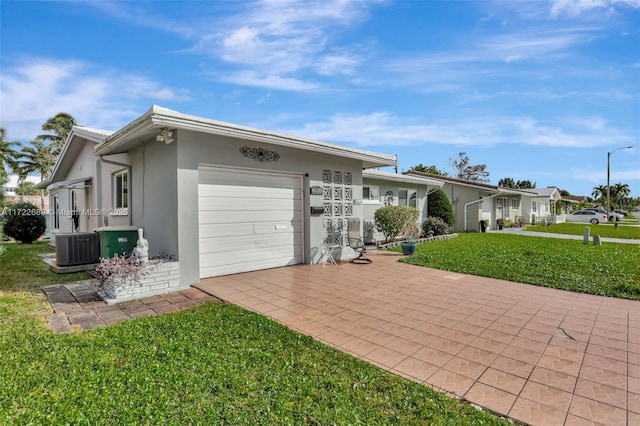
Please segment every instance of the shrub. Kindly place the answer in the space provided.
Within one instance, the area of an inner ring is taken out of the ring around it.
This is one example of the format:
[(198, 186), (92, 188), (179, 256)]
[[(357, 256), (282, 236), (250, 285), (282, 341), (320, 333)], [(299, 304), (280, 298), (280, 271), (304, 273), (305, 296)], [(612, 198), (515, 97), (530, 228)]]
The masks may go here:
[(440, 218), (447, 224), (452, 227), (455, 223), (455, 218), (450, 201), (446, 194), (440, 189), (428, 194), (428, 216)]
[(422, 224), (422, 230), (424, 235), (442, 235), (450, 233), (450, 226), (442, 219), (438, 217), (429, 216)]
[(37, 240), (46, 231), (46, 221), (42, 211), (36, 206), (27, 202), (21, 202), (15, 204), (11, 209), (5, 212), (6, 221), (3, 227), (4, 234), (24, 244), (29, 244)]
[(386, 206), (376, 210), (374, 216), (376, 229), (384, 235), (385, 239), (385, 243), (392, 241), (410, 227), (415, 225), (418, 221), (420, 214), (418, 210), (412, 207), (404, 206)]

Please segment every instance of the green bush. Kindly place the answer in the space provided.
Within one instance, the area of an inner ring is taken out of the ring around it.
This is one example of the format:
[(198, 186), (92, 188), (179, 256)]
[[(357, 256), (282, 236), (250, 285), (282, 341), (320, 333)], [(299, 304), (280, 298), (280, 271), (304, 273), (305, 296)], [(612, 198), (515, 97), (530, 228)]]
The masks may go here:
[(450, 226), (442, 219), (438, 217), (429, 216), (422, 224), (422, 232), (424, 236), (428, 236), (431, 232), (434, 236), (448, 234), (450, 233)]
[(12, 238), (25, 244), (29, 244), (38, 239), (46, 231), (46, 220), (40, 209), (36, 206), (27, 202), (17, 203), (9, 210), (5, 213), (6, 221), (3, 227), (3, 233)]
[(420, 212), (416, 208), (405, 206), (386, 206), (377, 210), (374, 215), (376, 229), (384, 235), (385, 239), (385, 243), (392, 241), (408, 228), (417, 224), (419, 219)]
[(428, 216), (440, 218), (450, 226), (455, 225), (455, 218), (450, 201), (446, 194), (440, 189), (428, 194)]

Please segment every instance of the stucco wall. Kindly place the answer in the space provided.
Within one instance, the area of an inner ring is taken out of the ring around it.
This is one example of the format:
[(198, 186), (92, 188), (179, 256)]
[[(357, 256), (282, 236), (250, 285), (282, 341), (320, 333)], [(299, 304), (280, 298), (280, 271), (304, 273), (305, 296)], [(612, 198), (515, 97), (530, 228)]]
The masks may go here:
[[(401, 183), (366, 177), (363, 180), (363, 186), (375, 186), (379, 188), (380, 199), (376, 200), (363, 200), (363, 221), (370, 223), (375, 223), (374, 217), (375, 211), (384, 206), (384, 199), (385, 195), (388, 191), (392, 191), (394, 195), (394, 200), (393, 205), (398, 205), (398, 193), (400, 189), (417, 190), (416, 206), (420, 212), (420, 224), (426, 219), (428, 210), (427, 205), (427, 190), (425, 186), (411, 183)], [(373, 238), (377, 241), (384, 241), (384, 235), (374, 229)]]
[[(304, 263), (311, 263), (319, 259), (318, 247), (322, 242), (322, 216), (310, 214), (310, 206), (322, 206), (322, 197), (310, 195), (310, 186), (322, 186), (322, 174), (324, 169), (336, 170), (351, 173), (354, 196), (357, 200), (362, 200), (362, 166), (360, 161), (286, 147), (251, 142), (230, 138), (180, 130), (176, 136), (177, 160), (178, 251), (182, 282), (194, 283), (199, 281), (198, 230), (198, 167), (203, 165), (222, 166), (251, 170), (266, 170), (299, 174), (303, 177), (304, 217)], [(243, 156), (239, 149), (244, 146), (266, 149), (277, 152), (280, 156), (278, 161), (262, 162)], [(353, 205), (353, 217), (362, 217), (362, 205)]]
[(177, 143), (167, 144), (152, 141), (141, 145), (129, 153), (132, 170), (131, 188), (133, 205), (130, 210), (132, 217), (132, 226), (142, 227), (144, 231), (144, 238), (149, 242), (149, 252), (151, 256), (161, 253), (176, 256), (179, 260), (178, 239), (178, 214), (179, 210), (177, 184), (176, 159)]

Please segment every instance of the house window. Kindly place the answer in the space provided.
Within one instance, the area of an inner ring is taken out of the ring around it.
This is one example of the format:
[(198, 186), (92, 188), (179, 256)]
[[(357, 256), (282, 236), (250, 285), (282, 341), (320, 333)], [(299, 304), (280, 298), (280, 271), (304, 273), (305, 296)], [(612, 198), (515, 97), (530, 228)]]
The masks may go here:
[(537, 201), (532, 201), (532, 211), (533, 213), (537, 213)]
[(412, 207), (417, 208), (417, 190), (410, 190), (400, 189), (398, 192), (398, 205), (408, 206)]
[(120, 209), (128, 208), (128, 189), (129, 185), (128, 178), (128, 172), (124, 171), (114, 175), (115, 179), (115, 208)]
[(380, 198), (380, 196), (379, 187), (375, 186), (363, 186), (363, 201), (375, 202), (379, 202)]
[(53, 229), (58, 230), (59, 228), (59, 224), (60, 220), (59, 215), (59, 198), (58, 194), (54, 194), (52, 198), (53, 209), (52, 213), (53, 225)]
[(521, 201), (517, 198), (512, 198), (511, 201), (511, 209), (514, 210), (519, 210), (519, 201)]
[(72, 211), (75, 212), (78, 210), (77, 195), (77, 194), (76, 190), (71, 190), (71, 206), (70, 206)]

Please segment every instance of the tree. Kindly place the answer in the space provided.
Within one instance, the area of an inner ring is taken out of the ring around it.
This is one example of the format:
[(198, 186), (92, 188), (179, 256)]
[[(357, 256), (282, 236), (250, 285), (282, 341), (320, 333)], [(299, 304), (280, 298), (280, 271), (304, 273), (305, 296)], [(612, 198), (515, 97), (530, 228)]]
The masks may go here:
[(52, 144), (46, 145), (43, 138), (38, 137), (28, 145), (23, 148), (20, 154), (20, 159), (18, 168), (20, 177), (23, 179), (31, 173), (39, 173), (41, 177), (41, 181), (47, 178), (56, 160), (56, 155), (52, 146)]
[(524, 180), (522, 181), (518, 180), (516, 184), (516, 188), (523, 189), (532, 189), (536, 188), (536, 182), (532, 182), (528, 180)]
[(453, 168), (457, 170), (456, 177), (464, 180), (478, 182), (489, 182), (489, 172), (486, 171), (486, 165), (483, 164), (479, 165), (470, 165), (470, 160), (465, 151), (458, 154), (458, 159), (450, 159), (450, 163)]
[(426, 173), (443, 176), (448, 176), (447, 172), (442, 171), (435, 166), (436, 165), (425, 166), (420, 163), (420, 164), (417, 165), (412, 167), (411, 170)]
[(568, 191), (563, 189), (558, 188), (559, 192), (561, 196), (569, 196), (572, 194)]
[(49, 141), (52, 152), (57, 156), (62, 148), (67, 137), (73, 128), (77, 123), (73, 116), (65, 112), (61, 112), (50, 118), (41, 126), (43, 131), (53, 132), (53, 134), (44, 134), (39, 136), (38, 139), (42, 139), (44, 141)]
[(0, 167), (0, 206), (4, 200), (4, 192), (3, 188), (6, 183), (7, 183), (9, 179), (7, 174), (3, 167)]
[[(46, 145), (41, 137), (37, 137), (29, 146), (25, 146), (20, 153), (21, 157), (18, 166), (18, 173), (21, 180), (31, 173), (39, 173), (41, 182), (46, 179), (55, 163), (56, 159), (56, 155), (53, 151), (52, 145)], [(44, 191), (41, 189), (41, 208), (44, 208)]]
[(626, 198), (630, 193), (630, 189), (628, 184), (624, 184), (620, 182), (611, 186), (610, 190), (611, 196), (612, 201), (614, 205), (614, 211), (616, 206)]
[(593, 188), (592, 195), (594, 198), (596, 200), (605, 198), (607, 194), (607, 186), (605, 185), (600, 185)]
[(17, 165), (17, 157), (19, 157), (19, 153), (14, 148), (21, 144), (18, 142), (11, 142), (6, 140), (6, 129), (0, 126), (0, 152), (2, 155), (2, 161), (0, 164), (0, 166), (3, 170), (8, 169), (8, 172), (12, 172), (16, 169)]
[(503, 178), (498, 181), (498, 185), (496, 186), (507, 188), (514, 188), (516, 187), (516, 183), (512, 178), (508, 177), (507, 178)]
[(34, 188), (34, 183), (29, 181), (23, 181), (18, 184), (18, 185), (15, 192), (18, 195), (22, 196), (26, 196), (37, 195), (39, 191)]
[(428, 207), (428, 216), (442, 219), (447, 225), (452, 226), (455, 222), (455, 218), (451, 204), (446, 194), (440, 188), (428, 195), (427, 205)]

